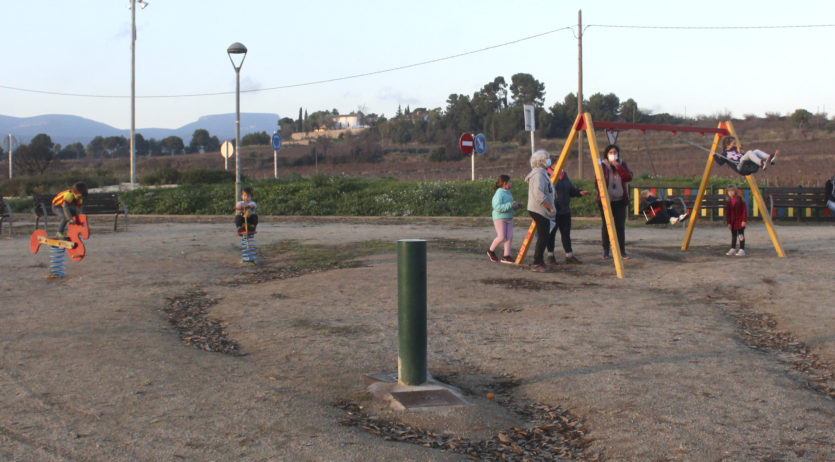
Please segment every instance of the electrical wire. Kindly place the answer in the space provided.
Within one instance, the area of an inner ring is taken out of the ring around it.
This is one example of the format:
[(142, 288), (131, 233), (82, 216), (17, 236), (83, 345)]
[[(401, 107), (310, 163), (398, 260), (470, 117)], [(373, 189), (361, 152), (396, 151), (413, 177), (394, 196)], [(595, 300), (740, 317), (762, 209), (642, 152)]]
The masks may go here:
[[(286, 89), (334, 82), (370, 76), (412, 68), (454, 59), (487, 51), (511, 45), (566, 30), (572, 30), (572, 25), (549, 31), (478, 49), (443, 57), (415, 63), (379, 70), (345, 76), (294, 84), (255, 89), (241, 90), (241, 93), (252, 93)], [(125, 98), (130, 97), (125, 95), (103, 95), (72, 93), (29, 89), (0, 85), (0, 88), (10, 90), (34, 93), (64, 96), (99, 98)], [(235, 94), (234, 90), (221, 92), (167, 95), (156, 95), (136, 96), (136, 98), (175, 98), (198, 97), (215, 96)]]

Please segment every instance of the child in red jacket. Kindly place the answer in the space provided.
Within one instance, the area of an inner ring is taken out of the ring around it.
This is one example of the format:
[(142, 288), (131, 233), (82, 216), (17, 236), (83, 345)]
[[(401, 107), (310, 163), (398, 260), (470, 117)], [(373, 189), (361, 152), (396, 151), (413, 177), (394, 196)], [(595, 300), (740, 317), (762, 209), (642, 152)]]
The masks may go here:
[[(730, 185), (727, 189), (727, 199), (724, 210), (725, 220), (731, 232), (731, 249), (725, 254), (731, 256), (745, 256), (745, 245), (744, 232), (747, 222), (747, 208), (744, 199), (739, 196), (739, 192), (736, 186)], [(739, 243), (739, 251), (734, 250), (738, 239)]]

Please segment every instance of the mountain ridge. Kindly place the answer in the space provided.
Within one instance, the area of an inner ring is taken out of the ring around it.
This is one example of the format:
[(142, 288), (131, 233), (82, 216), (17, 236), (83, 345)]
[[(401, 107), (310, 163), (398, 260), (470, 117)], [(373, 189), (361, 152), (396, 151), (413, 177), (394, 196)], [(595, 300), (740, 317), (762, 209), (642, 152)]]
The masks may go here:
[[(130, 131), (126, 129), (118, 129), (109, 125), (79, 116), (60, 114), (45, 114), (31, 117), (17, 117), (0, 115), (0, 137), (5, 138), (9, 133), (21, 144), (27, 144), (35, 136), (42, 133), (48, 134), (54, 143), (64, 145), (79, 142), (86, 145), (97, 136), (107, 137), (120, 136), (129, 137)], [(147, 140), (152, 138), (160, 140), (170, 136), (177, 136), (183, 139), (184, 143), (189, 143), (195, 130), (206, 129), (211, 136), (217, 136), (219, 140), (232, 140), (235, 135), (235, 113), (203, 115), (195, 121), (177, 128), (137, 128), (136, 133), (140, 134)], [(278, 128), (279, 115), (267, 113), (241, 113), (241, 136), (264, 131), (270, 134)], [(4, 149), (8, 141), (3, 141)]]

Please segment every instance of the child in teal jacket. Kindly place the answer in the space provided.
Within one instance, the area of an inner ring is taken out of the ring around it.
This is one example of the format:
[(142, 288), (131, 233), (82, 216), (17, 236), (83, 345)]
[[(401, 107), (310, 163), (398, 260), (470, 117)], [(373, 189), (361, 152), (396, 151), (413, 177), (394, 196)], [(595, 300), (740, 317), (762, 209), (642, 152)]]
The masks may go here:
[(513, 200), (510, 190), (511, 186), (511, 181), (509, 175), (500, 175), (494, 187), (495, 191), (492, 200), (492, 216), (497, 235), (493, 241), (487, 253), (491, 261), (496, 262), (500, 261), (495, 252), (499, 244), (504, 243), (504, 255), (501, 259), (501, 263), (514, 263), (513, 259), (510, 255), (513, 230), (513, 212), (519, 208), (519, 204)]

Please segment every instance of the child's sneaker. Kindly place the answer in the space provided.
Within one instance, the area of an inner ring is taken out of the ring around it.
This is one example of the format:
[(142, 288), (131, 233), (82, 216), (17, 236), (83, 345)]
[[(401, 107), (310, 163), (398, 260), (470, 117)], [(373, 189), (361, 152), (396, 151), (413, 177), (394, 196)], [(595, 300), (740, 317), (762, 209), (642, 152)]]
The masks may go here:
[(543, 264), (544, 265), (542, 265), (536, 264), (532, 265), (531, 270), (534, 272), (541, 272), (546, 273), (544, 272), (549, 272), (549, 268)]
[(565, 262), (569, 264), (581, 264), (581, 261), (574, 256), (573, 255), (571, 256), (566, 256), (565, 258)]
[(488, 256), (492, 262), (498, 262), (499, 260), (499, 259), (495, 253), (494, 251), (488, 250), (487, 253)]
[(508, 255), (506, 255), (502, 257), (501, 262), (502, 263), (514, 264), (515, 263), (514, 259), (510, 256)]
[(557, 265), (557, 261), (555, 255), (551, 254), (547, 259), (548, 263), (550, 263), (554, 265)]
[(731, 248), (725, 255), (729, 256), (733, 256), (737, 254), (736, 250), (733, 248)]
[(770, 165), (774, 165), (776, 162), (776, 158), (779, 154), (780, 153), (779, 149), (777, 150), (775, 150), (774, 155), (773, 153), (769, 161)]
[(679, 222), (684, 221), (687, 217), (689, 215), (685, 214), (683, 214), (679, 216)]
[(669, 219), (669, 223), (672, 225), (675, 225), (677, 222), (678, 224), (679, 218), (677, 217), (672, 217)]
[(745, 249), (740, 249), (736, 254), (737, 257), (744, 257), (746, 254), (744, 250)]

